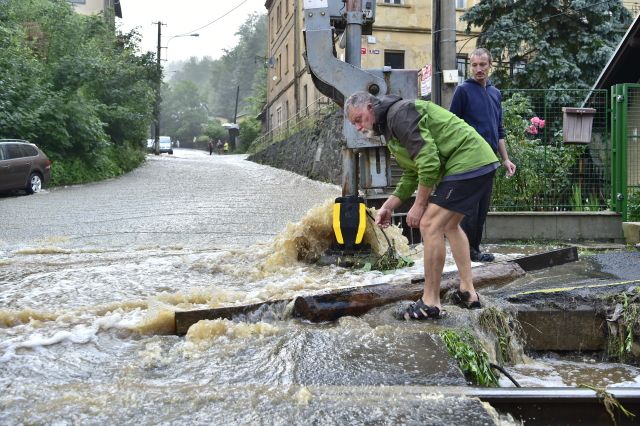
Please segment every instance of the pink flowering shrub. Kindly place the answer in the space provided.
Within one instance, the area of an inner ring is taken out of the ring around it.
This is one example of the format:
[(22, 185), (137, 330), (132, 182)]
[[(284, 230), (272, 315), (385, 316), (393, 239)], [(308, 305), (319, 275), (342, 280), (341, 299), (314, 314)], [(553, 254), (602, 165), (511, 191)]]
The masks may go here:
[(539, 118), (539, 117), (536, 116), (530, 119), (531, 124), (526, 128), (526, 132), (532, 135), (536, 135), (539, 133), (539, 129), (540, 129), (544, 128), (545, 124), (545, 120)]

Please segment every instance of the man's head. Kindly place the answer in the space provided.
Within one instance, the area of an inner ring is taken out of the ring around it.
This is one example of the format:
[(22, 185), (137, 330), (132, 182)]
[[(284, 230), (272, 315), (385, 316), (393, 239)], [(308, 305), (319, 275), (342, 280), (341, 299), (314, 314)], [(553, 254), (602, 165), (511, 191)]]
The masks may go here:
[(492, 64), (492, 60), (491, 53), (487, 49), (483, 48), (477, 48), (471, 53), (470, 60), (471, 72), (472, 78), (482, 85), (486, 87), (487, 80), (491, 70)]
[(359, 91), (351, 95), (346, 101), (344, 107), (345, 115), (349, 121), (355, 126), (357, 131), (364, 133), (369, 136), (373, 136), (373, 129), (375, 122), (374, 106), (378, 104), (379, 100), (374, 96), (367, 92), (363, 91)]

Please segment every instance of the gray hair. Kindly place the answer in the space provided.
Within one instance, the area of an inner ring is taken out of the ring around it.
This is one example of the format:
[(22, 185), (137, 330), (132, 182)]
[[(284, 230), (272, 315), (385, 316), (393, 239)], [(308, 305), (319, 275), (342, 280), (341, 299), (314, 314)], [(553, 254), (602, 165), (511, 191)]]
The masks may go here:
[(489, 63), (490, 65), (492, 62), (492, 56), (490, 52), (485, 48), (481, 47), (474, 49), (470, 56), (471, 57), (475, 56), (480, 57), (478, 56), (486, 55)]
[(345, 116), (349, 116), (349, 111), (353, 108), (357, 109), (367, 105), (368, 104), (376, 105), (380, 102), (378, 98), (369, 93), (365, 91), (358, 91), (349, 96), (349, 98), (345, 101), (344, 108)]

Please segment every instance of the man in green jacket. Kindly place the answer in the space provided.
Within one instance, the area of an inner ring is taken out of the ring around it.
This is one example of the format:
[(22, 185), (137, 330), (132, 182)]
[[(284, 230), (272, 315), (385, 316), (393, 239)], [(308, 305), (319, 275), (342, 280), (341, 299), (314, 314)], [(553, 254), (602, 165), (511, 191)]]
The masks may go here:
[(414, 202), (407, 215), (407, 223), (410, 227), (419, 228), (423, 239), (424, 254), (425, 283), (423, 296), (400, 314), (405, 319), (439, 319), (445, 315), (440, 299), (440, 283), (446, 255), (445, 236), (448, 240), (460, 277), (460, 289), (454, 294), (453, 301), (466, 309), (480, 307), (479, 297), (473, 287), (468, 239), (459, 225), (463, 218), (471, 212), (481, 196), (491, 190), (494, 172), (499, 166), (498, 159), (490, 147), (474, 129), (449, 111), (431, 102), (419, 100), (404, 100), (397, 96), (389, 95), (379, 99), (366, 92), (356, 92), (345, 101), (345, 115), (358, 131), (370, 135), (375, 134), (384, 136), (388, 148), (404, 172), (394, 192), (377, 212), (376, 224), (383, 228), (390, 226), (392, 211), (397, 208), (417, 190)]

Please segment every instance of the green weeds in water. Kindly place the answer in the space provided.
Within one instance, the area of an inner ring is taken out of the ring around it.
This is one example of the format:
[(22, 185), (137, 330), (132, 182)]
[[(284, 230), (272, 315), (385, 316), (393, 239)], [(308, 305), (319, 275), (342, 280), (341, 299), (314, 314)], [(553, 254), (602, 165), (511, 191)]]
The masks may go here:
[(607, 319), (609, 334), (607, 353), (609, 357), (615, 358), (622, 362), (628, 359), (632, 351), (635, 333), (634, 329), (640, 325), (640, 294), (637, 293), (631, 296), (626, 293), (614, 296), (611, 301), (614, 308), (613, 312)]
[(412, 259), (402, 256), (396, 249), (393, 241), (391, 241), (385, 253), (372, 262), (367, 262), (364, 266), (364, 271), (375, 270), (384, 271), (397, 269), (409, 266), (413, 266), (414, 262)]
[(485, 351), (477, 337), (466, 330), (461, 331), (445, 330), (438, 333), (445, 344), (450, 355), (456, 359), (460, 368), (467, 378), (474, 383), (481, 386), (498, 387), (498, 379), (491, 369), (487, 352)]
[(496, 338), (498, 346), (496, 353), (496, 357), (499, 364), (511, 363), (515, 362), (515, 356), (513, 352), (513, 345), (523, 334), (520, 323), (514, 318), (510, 317), (507, 313), (495, 307), (490, 307), (483, 310), (478, 321), (483, 330), (494, 335)]
[(615, 426), (617, 424), (616, 419), (615, 412), (618, 411), (620, 412), (628, 418), (635, 417), (635, 414), (625, 409), (623, 405), (612, 395), (604, 389), (594, 387), (589, 385), (583, 384), (578, 384), (578, 387), (591, 389), (596, 392), (597, 396), (602, 400), (606, 410)]

